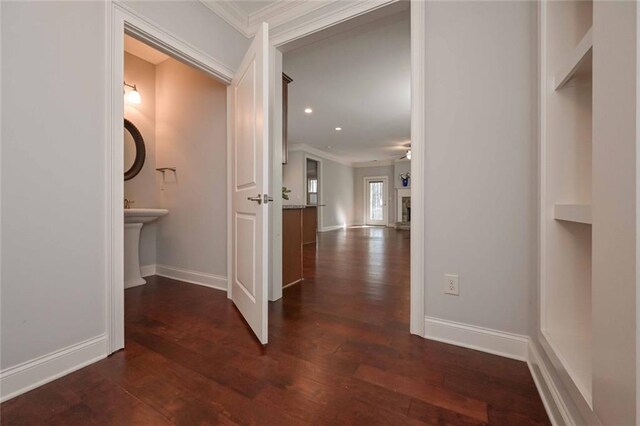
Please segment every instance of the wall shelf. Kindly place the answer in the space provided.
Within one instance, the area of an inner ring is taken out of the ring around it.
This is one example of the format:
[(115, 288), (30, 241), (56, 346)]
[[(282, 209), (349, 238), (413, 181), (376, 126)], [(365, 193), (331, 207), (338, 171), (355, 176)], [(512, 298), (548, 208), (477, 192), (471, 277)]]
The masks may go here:
[(554, 75), (554, 89), (558, 90), (562, 88), (571, 80), (575, 77), (586, 75), (590, 75), (592, 70), (592, 53), (593, 43), (592, 28), (589, 28), (583, 38), (568, 56), (566, 61), (559, 68)]
[(547, 343), (543, 347), (567, 390), (578, 403), (591, 408), (593, 379), (592, 312), (592, 245), (593, 141), (593, 2), (588, 0), (569, 0), (560, 2), (542, 2), (540, 24), (541, 40), (541, 132), (540, 182), (541, 188), (540, 212), (541, 216), (540, 309), (540, 330)]
[(590, 204), (555, 204), (554, 209), (554, 218), (558, 220), (592, 225), (592, 210)]

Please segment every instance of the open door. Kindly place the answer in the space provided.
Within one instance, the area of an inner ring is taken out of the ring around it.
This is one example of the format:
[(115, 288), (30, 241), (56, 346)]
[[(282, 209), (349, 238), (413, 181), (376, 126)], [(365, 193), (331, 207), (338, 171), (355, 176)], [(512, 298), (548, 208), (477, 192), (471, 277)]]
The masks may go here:
[(259, 29), (229, 87), (229, 107), (231, 171), (231, 269), (230, 273), (232, 300), (263, 345), (268, 342), (268, 249), (268, 228), (269, 148), (268, 114), (269, 110), (269, 49), (268, 26), (264, 22)]

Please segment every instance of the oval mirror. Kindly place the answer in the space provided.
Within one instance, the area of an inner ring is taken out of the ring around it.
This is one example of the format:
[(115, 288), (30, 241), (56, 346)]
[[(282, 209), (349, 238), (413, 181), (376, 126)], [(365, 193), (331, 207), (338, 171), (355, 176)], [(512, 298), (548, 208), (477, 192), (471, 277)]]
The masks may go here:
[(134, 124), (125, 118), (124, 121), (124, 181), (129, 180), (136, 176), (142, 169), (145, 161), (146, 151), (143, 138), (140, 132)]

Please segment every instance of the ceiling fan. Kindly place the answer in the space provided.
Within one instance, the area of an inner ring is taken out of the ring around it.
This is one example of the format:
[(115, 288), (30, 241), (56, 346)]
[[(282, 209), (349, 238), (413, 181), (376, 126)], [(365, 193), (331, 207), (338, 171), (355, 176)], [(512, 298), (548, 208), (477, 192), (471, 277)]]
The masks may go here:
[(408, 149), (405, 154), (405, 155), (400, 158), (401, 159), (405, 159), (411, 160), (411, 153), (412, 155), (411, 147), (411, 143), (409, 143), (404, 146), (408, 148)]

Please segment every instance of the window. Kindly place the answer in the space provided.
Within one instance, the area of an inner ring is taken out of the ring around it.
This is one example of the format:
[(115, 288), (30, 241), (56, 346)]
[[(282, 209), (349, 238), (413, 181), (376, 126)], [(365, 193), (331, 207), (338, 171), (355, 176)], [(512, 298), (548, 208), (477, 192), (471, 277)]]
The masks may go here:
[(307, 203), (310, 205), (316, 205), (318, 202), (318, 182), (317, 178), (310, 178), (312, 179), (308, 179), (307, 186), (308, 184), (307, 191)]

